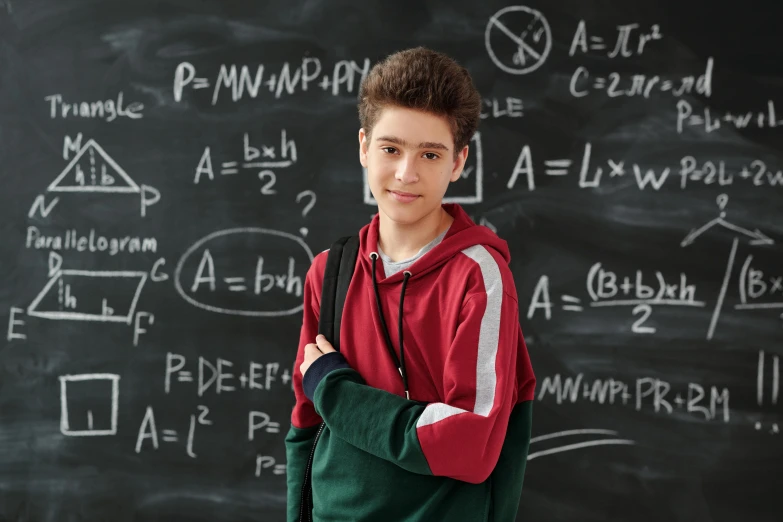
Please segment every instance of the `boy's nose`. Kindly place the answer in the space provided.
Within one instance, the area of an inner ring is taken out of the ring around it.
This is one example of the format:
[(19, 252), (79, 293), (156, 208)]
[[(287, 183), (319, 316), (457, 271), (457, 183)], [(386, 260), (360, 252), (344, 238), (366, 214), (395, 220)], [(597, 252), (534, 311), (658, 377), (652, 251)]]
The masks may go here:
[(415, 162), (402, 160), (398, 165), (396, 173), (396, 179), (401, 182), (406, 184), (411, 183), (415, 183), (418, 179), (418, 175), (416, 171)]

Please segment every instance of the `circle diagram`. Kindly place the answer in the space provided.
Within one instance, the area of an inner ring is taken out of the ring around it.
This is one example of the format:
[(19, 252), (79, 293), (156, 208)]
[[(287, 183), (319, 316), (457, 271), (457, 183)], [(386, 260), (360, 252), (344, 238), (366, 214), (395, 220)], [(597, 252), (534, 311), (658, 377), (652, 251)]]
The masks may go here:
[(546, 59), (550, 51), (552, 43), (551, 32), (548, 22), (539, 11), (523, 6), (510, 6), (499, 11), (490, 18), (485, 31), (485, 42), (486, 48), (493, 62), (501, 69), (506, 72), (519, 75), (531, 72), (538, 68)]

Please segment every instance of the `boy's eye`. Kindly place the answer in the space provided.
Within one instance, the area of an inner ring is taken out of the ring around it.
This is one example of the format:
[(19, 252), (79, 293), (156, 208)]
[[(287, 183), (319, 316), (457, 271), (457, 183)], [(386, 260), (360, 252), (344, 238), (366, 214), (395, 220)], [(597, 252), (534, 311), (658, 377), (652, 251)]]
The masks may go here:
[(425, 158), (426, 156), (428, 160), (429, 159), (433, 160), (438, 158), (439, 157), (437, 154), (429, 152), (428, 152), (426, 153), (425, 154)]
[(382, 150), (387, 153), (392, 153), (396, 152), (396, 149), (393, 147), (388, 146), (386, 147), (382, 147), (381, 151)]

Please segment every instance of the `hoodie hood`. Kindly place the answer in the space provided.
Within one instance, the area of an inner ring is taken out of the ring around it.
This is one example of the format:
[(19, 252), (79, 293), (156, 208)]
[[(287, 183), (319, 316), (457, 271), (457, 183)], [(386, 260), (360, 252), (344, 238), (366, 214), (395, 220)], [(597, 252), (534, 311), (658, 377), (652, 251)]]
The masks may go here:
[[(441, 206), (455, 219), (441, 242), (419, 259), (406, 271), (410, 273), (410, 279), (415, 279), (435, 269), (463, 250), (475, 245), (482, 245), (493, 248), (501, 254), (506, 263), (510, 262), (510, 255), (507, 243), (486, 226), (475, 224), (460, 205), (453, 203), (446, 203)], [(371, 254), (378, 251), (379, 225), (379, 214), (376, 213), (371, 222), (363, 227), (359, 233), (360, 243), (358, 264), (364, 272), (368, 274), (372, 273), (373, 260)], [(380, 278), (378, 273), (377, 285), (400, 283), (404, 276), (404, 272), (399, 272), (389, 277)]]

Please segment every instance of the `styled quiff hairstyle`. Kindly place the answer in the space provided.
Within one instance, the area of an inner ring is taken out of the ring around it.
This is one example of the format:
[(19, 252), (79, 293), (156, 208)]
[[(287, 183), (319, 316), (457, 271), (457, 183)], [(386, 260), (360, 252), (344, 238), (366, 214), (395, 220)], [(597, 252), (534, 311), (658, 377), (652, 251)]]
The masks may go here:
[(479, 124), (481, 108), (481, 97), (468, 71), (447, 55), (422, 47), (417, 47), (394, 53), (375, 65), (361, 84), (358, 107), (360, 123), (369, 139), (374, 125), (378, 120), (384, 107), (393, 106), (420, 110), (448, 118), (455, 146), (454, 157), (469, 143)]

